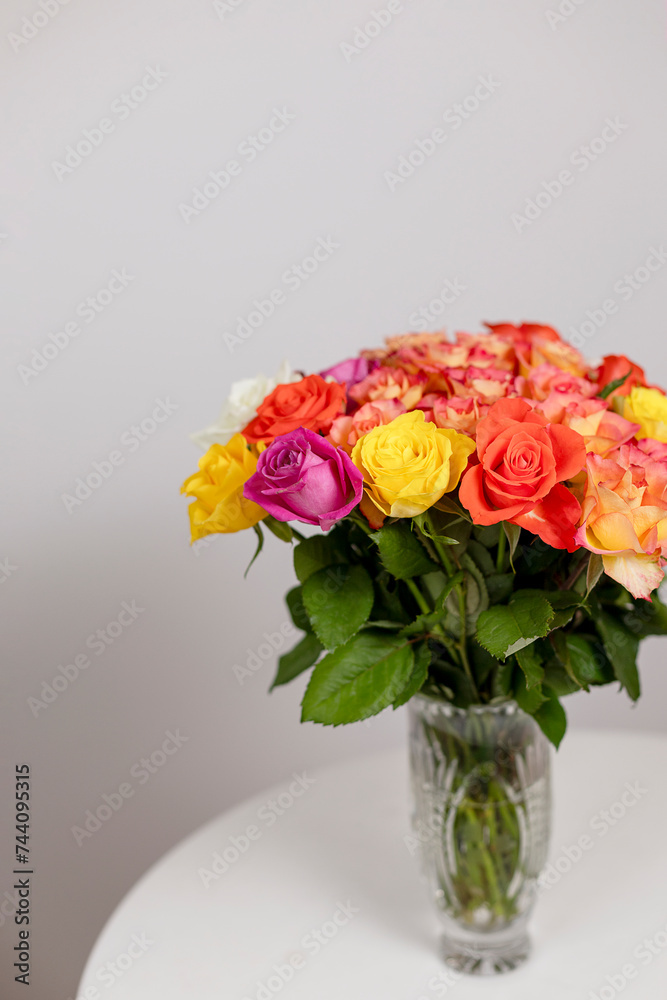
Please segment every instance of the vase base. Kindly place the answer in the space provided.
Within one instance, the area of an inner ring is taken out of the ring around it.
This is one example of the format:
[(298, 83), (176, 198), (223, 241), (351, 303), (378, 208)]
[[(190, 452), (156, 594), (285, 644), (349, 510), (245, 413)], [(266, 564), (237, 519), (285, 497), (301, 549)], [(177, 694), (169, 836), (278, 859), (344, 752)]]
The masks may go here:
[(524, 963), (530, 954), (530, 939), (525, 935), (509, 940), (496, 940), (472, 942), (457, 941), (444, 935), (440, 939), (440, 956), (448, 966), (463, 974), (481, 976), (490, 976), (512, 971)]

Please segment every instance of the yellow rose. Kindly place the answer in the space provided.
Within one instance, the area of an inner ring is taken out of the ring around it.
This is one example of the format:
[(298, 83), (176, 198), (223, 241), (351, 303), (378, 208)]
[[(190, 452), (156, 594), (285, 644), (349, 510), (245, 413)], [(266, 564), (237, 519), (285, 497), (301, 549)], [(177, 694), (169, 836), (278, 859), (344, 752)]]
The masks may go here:
[(634, 386), (626, 397), (619, 397), (619, 404), (623, 407), (622, 414), (627, 420), (640, 424), (640, 430), (637, 434), (637, 438), (649, 437), (662, 442), (667, 442), (667, 398), (660, 390), (638, 386)]
[(189, 505), (192, 542), (212, 533), (231, 533), (251, 527), (268, 515), (259, 505), (243, 497), (244, 484), (256, 470), (257, 454), (250, 450), (242, 434), (235, 434), (225, 446), (213, 444), (199, 462), (200, 471), (187, 479), (181, 489), (182, 493), (195, 497), (195, 502)]
[(475, 450), (475, 443), (468, 437), (448, 428), (440, 428), (427, 420), (420, 409), (398, 416), (388, 424), (375, 427), (359, 439), (352, 452), (352, 460), (363, 474), (366, 496), (383, 515), (395, 517), (411, 517), (422, 513), (431, 507), (446, 493), (451, 491), (457, 486), (470, 454)]

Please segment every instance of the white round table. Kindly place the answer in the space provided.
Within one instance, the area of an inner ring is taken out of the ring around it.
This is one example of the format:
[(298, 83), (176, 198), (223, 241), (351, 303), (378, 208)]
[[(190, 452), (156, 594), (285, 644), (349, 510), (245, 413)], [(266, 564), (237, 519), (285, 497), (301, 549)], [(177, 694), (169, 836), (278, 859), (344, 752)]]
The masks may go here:
[(549, 867), (532, 922), (533, 955), (518, 971), (486, 980), (449, 972), (436, 955), (436, 920), (419, 875), (409, 825), (407, 752), (397, 750), (286, 778), (283, 783), (217, 818), (182, 842), (155, 865), (128, 894), (111, 917), (91, 953), (76, 1000), (272, 1000), (425, 1000), (454, 995), (457, 1000), (487, 997), (502, 1000), (610, 1000), (621, 992), (625, 1000), (658, 1000), (667, 994), (667, 740), (657, 736), (570, 732), (555, 759), (555, 817)]

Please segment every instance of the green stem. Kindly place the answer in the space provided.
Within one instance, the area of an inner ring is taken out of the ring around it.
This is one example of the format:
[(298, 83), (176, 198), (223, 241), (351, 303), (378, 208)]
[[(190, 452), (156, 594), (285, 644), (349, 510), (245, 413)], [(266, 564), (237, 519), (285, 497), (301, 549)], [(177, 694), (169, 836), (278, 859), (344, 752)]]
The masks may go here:
[[(458, 644), (459, 653), (462, 665), (470, 682), (476, 700), (479, 701), (479, 695), (467, 654), (466, 617), (466, 600), (464, 584), (458, 584), (455, 588), (458, 596), (461, 627), (460, 640)], [(435, 534), (435, 530), (431, 521), (428, 522), (432, 532), (430, 539), (447, 573), (450, 577), (456, 572), (458, 561), (453, 558), (447, 550), (447, 546), (440, 541)]]
[(407, 579), (405, 582), (416, 601), (422, 612), (426, 614), (430, 613), (432, 609), (429, 605), (413, 579)]
[(502, 573), (503, 571), (504, 558), (506, 549), (506, 544), (507, 538), (504, 529), (501, 524), (501, 529), (498, 544), (496, 563), (496, 569), (498, 573)]
[(306, 540), (306, 536), (301, 533), (297, 529), (290, 525), (292, 532), (293, 536), (295, 537), (301, 542)]

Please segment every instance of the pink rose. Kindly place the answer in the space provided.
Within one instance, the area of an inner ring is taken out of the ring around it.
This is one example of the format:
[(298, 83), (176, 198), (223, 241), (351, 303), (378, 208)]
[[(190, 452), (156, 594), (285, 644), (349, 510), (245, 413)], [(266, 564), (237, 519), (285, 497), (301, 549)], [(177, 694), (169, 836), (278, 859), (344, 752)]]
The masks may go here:
[(372, 366), (366, 358), (361, 357), (359, 358), (352, 358), (341, 362), (319, 373), (321, 377), (327, 380), (333, 379), (339, 383), (345, 383), (348, 387), (362, 381), (369, 373), (372, 367), (376, 367), (377, 363)]
[(279, 521), (296, 520), (328, 530), (334, 523), (347, 515), (361, 499), (363, 488), (363, 477), (346, 453), (313, 431), (300, 428), (276, 438), (259, 456), (256, 473), (245, 482), (244, 497), (252, 500)]
[(360, 438), (376, 426), (388, 424), (397, 416), (407, 411), (405, 407), (398, 399), (380, 399), (363, 404), (353, 415), (337, 417), (333, 423), (328, 438), (333, 444), (341, 447), (349, 453)]

